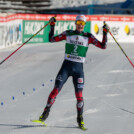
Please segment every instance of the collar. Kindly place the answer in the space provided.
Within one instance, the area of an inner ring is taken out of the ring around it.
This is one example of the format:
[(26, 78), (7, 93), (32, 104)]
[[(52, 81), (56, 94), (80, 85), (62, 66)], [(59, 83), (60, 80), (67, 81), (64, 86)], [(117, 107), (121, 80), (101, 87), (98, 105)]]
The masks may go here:
[(76, 30), (75, 31), (76, 34), (80, 34), (84, 31), (80, 32)]

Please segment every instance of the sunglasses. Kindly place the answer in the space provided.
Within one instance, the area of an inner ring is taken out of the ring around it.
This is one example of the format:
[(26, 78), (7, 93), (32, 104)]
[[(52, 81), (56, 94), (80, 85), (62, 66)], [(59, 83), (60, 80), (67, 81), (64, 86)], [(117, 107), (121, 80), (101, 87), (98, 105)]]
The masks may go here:
[(84, 26), (86, 23), (83, 21), (80, 20), (76, 21), (76, 24), (80, 25), (80, 24)]

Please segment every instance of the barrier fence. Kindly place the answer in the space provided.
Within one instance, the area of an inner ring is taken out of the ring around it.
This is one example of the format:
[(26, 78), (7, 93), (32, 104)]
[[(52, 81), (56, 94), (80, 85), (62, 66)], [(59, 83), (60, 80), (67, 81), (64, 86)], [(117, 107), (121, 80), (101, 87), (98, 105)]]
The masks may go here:
[[(45, 25), (47, 24), (49, 19), (53, 16), (55, 16), (56, 15), (44, 14), (14, 14), (4, 17), (0, 17), (0, 48), (3, 48), (24, 43), (27, 40), (40, 29)], [(119, 42), (127, 42), (131, 43), (134, 42), (134, 26), (133, 24), (134, 20), (134, 16), (128, 16), (102, 15), (86, 15), (87, 21), (87, 23), (84, 30), (86, 32), (90, 32), (95, 35), (96, 39), (102, 40), (102, 31), (103, 21), (107, 21), (106, 22), (110, 27), (112, 33)], [(77, 15), (69, 15), (66, 14), (62, 15), (57, 15), (57, 22), (55, 28), (55, 35), (59, 34), (68, 29), (76, 30), (75, 29), (75, 19)], [(35, 37), (29, 42), (27, 43), (44, 43), (48, 42), (48, 36), (50, 27), (49, 26), (43, 30)], [(114, 42), (111, 36), (109, 34), (108, 39), (109, 42)]]

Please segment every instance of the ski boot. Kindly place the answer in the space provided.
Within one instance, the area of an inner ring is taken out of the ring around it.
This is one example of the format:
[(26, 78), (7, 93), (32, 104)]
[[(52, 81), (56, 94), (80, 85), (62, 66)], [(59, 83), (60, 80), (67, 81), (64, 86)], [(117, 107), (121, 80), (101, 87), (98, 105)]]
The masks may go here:
[(42, 114), (39, 118), (39, 121), (44, 121), (48, 118), (50, 110), (50, 109), (45, 108), (44, 112)]
[(85, 130), (83, 131), (88, 130), (84, 127), (84, 123), (82, 115), (79, 115), (77, 118), (77, 122), (80, 129)]

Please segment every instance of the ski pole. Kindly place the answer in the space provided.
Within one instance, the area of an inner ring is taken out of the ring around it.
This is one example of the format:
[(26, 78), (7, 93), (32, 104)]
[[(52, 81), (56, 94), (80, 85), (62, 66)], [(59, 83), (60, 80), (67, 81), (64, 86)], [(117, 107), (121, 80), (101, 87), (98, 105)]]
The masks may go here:
[(132, 62), (123, 49), (119, 44), (113, 35), (110, 31), (109, 29), (109, 32), (110, 34), (117, 44), (126, 57), (130, 63), (133, 67), (134, 69), (134, 64)]
[[(113, 35), (110, 31), (111, 30), (108, 31), (116, 43), (124, 54), (130, 63), (133, 67), (134, 69), (134, 64), (132, 62), (123, 49), (117, 41)], [(104, 23), (105, 25), (105, 20)]]
[(33, 38), (42, 30), (46, 27), (49, 23), (47, 24), (38, 31), (33, 35), (26, 41), (19, 47), (14, 51), (7, 57), (1, 62), (0, 61), (0, 65), (10, 58), (14, 53), (15, 53), (21, 48), (28, 42)]
[[(28, 42), (33, 38), (41, 31), (50, 24), (50, 22), (48, 23), (38, 31), (33, 35), (26, 41), (19, 47), (14, 51), (7, 57), (2, 61), (1, 60), (0, 65), (10, 58), (13, 54), (14, 54), (21, 48)], [(55, 15), (55, 17), (56, 17), (56, 16)]]

